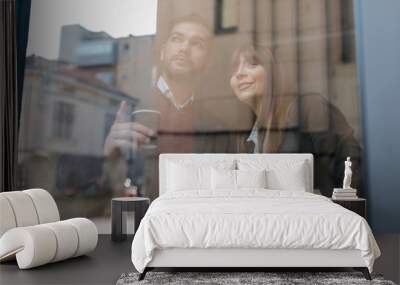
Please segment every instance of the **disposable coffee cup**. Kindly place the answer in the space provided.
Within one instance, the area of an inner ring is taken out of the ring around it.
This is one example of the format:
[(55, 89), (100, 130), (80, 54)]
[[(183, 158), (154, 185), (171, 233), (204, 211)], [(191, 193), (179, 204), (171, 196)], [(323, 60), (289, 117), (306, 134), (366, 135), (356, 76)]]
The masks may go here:
[(140, 124), (152, 130), (153, 134), (150, 138), (150, 142), (142, 145), (142, 148), (151, 149), (157, 148), (158, 143), (157, 142), (157, 133), (159, 128), (160, 122), (160, 112), (155, 110), (147, 109), (141, 109), (135, 111), (131, 113), (131, 117), (132, 121)]

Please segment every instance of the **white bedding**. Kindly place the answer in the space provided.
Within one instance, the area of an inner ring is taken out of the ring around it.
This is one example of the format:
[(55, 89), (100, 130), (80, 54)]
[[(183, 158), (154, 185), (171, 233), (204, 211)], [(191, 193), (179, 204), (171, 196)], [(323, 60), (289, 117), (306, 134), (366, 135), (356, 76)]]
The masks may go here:
[(242, 189), (238, 191), (220, 191), (216, 192), (194, 191), (171, 192), (163, 195), (155, 200), (151, 205), (140, 225), (132, 243), (132, 261), (136, 269), (141, 273), (151, 260), (155, 249), (176, 248), (255, 248), (326, 249), (359, 249), (367, 267), (372, 272), (374, 260), (379, 257), (380, 252), (369, 226), (364, 218), (332, 202), (326, 197), (305, 192), (256, 189)]

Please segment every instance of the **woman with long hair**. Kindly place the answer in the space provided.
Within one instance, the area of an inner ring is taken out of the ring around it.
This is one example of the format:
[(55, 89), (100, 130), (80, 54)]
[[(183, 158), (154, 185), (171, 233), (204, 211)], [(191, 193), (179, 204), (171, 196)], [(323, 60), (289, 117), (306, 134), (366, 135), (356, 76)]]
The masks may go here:
[(356, 174), (353, 179), (355, 187), (360, 187), (361, 166), (361, 147), (353, 135), (353, 131), (340, 111), (319, 94), (314, 93), (308, 94), (288, 94), (284, 89), (283, 73), (274, 57), (273, 52), (265, 47), (244, 46), (239, 48), (234, 52), (232, 62), (232, 72), (230, 83), (233, 92), (240, 101), (248, 105), (252, 110), (255, 116), (255, 121), (251, 131), (246, 138), (242, 139), (242, 145), (247, 146), (237, 151), (242, 152), (267, 153), (275, 152), (284, 153), (312, 153), (314, 157), (315, 187), (320, 190), (323, 195), (330, 196), (334, 187), (340, 187), (343, 180), (343, 163), (349, 155), (351, 157)]
[(250, 106), (256, 118), (249, 140), (254, 143), (254, 152), (278, 152), (283, 141), (282, 131), (295, 125), (293, 114), (296, 112), (296, 98), (292, 95), (285, 93), (282, 81), (282, 72), (271, 51), (266, 48), (259, 48), (257, 49), (252, 46), (243, 46), (234, 52), (232, 64), (232, 75), (230, 81), (231, 88), (240, 101)]

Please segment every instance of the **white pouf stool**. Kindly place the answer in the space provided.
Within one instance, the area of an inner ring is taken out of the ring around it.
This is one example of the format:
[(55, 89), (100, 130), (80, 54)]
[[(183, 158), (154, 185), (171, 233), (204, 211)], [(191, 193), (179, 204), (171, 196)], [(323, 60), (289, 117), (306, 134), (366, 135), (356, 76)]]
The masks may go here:
[(31, 190), (7, 192), (0, 193), (0, 262), (16, 258), (18, 265), (20, 269), (26, 269), (86, 254), (95, 249), (98, 239), (98, 232), (96, 227), (93, 222), (85, 218), (77, 218), (61, 221), (56, 203), (50, 194), (46, 191), (42, 189), (29, 189)]

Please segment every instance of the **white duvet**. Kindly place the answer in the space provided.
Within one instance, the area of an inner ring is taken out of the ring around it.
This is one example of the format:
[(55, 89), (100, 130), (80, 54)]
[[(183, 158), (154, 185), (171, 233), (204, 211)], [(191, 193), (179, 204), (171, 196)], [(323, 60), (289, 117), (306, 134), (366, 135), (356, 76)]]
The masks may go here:
[(167, 193), (155, 200), (151, 205), (140, 225), (132, 243), (132, 261), (136, 269), (141, 273), (151, 260), (155, 249), (176, 248), (253, 248), (330, 249), (359, 249), (367, 267), (372, 272), (374, 260), (380, 255), (380, 251), (373, 236), (369, 226), (364, 218), (334, 203), (325, 197), (309, 193), (296, 191), (283, 191), (259, 189), (239, 190), (241, 191), (211, 193), (195, 191), (184, 191)]

